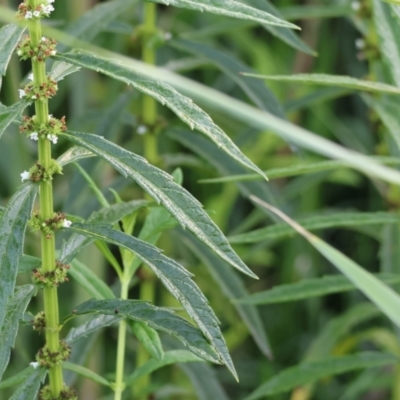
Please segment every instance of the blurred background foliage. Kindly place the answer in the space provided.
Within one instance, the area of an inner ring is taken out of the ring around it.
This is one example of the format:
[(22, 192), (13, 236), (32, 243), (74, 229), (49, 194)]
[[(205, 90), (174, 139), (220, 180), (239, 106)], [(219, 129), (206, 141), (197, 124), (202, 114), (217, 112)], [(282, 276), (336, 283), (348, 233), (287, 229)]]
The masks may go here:
[[(255, 306), (237, 306), (228, 298), (264, 291), (273, 287), (337, 273), (334, 267), (302, 238), (294, 233), (257, 239), (247, 244), (244, 233), (275, 224), (270, 216), (247, 200), (247, 194), (251, 193), (272, 202), (296, 220), (309, 221), (327, 218), (331, 221), (317, 231), (319, 236), (371, 272), (399, 273), (399, 223), (347, 223), (346, 213), (388, 211), (397, 211), (400, 204), (399, 189), (343, 167), (263, 181), (223, 182), (206, 182), (202, 180), (246, 172), (232, 161), (228, 162), (213, 144), (188, 130), (168, 109), (159, 106), (158, 151), (152, 162), (171, 173), (178, 167), (182, 169), (184, 186), (202, 203), (213, 219), (232, 240), (235, 250), (261, 279), (255, 282), (231, 272), (226, 276), (227, 267), (178, 229), (171, 229), (163, 233), (159, 246), (193, 272), (219, 318), (240, 378), (238, 385), (224, 368), (197, 364), (183, 364), (164, 368), (153, 375), (149, 389), (153, 399), (243, 399), (262, 383), (285, 369), (305, 361), (316, 361), (332, 355), (350, 354), (357, 350), (383, 350), (400, 355), (398, 330), (355, 290), (300, 300)], [(268, 88), (277, 100), (274, 113), (344, 146), (369, 155), (399, 156), (373, 103), (377, 98), (346, 89), (244, 78), (236, 73), (246, 69), (261, 74), (323, 73), (350, 76), (393, 83), (382, 62), (371, 2), (274, 0), (273, 4), (285, 19), (292, 21), (302, 28), (290, 45), (264, 28), (248, 22), (166, 6), (158, 6), (157, 64), (190, 77), (231, 96), (267, 109)], [(100, 134), (141, 155), (145, 154), (142, 130), (142, 97), (121, 83), (89, 71), (82, 71), (67, 77), (61, 82), (59, 95), (51, 103), (51, 111), (57, 118), (66, 115), (69, 129)], [(305, 400), (400, 399), (399, 373), (395, 367), (386, 366), (366, 369), (324, 379), (283, 394), (267, 396), (272, 400)], [(264, 170), (289, 167), (295, 164), (318, 161), (321, 157), (283, 141), (271, 132), (259, 132), (209, 108), (205, 108), (217, 124), (223, 128), (249, 158)], [(141, 58), (143, 3), (139, 1), (132, 12), (121, 15), (107, 15), (85, 33), (83, 38), (105, 48), (136, 58)], [(0, 204), (4, 206), (20, 182), (20, 173), (36, 160), (35, 148), (12, 127), (4, 137), (0, 150)], [(99, 206), (78, 170), (70, 165), (55, 182), (56, 207), (85, 218)], [(109, 200), (113, 202), (112, 188), (125, 200), (144, 197), (140, 188), (123, 180), (104, 163), (94, 158), (80, 162)], [(77, 354), (97, 373), (109, 376), (115, 368), (116, 328), (108, 328), (104, 334), (89, 338), (93, 351)], [(104, 2), (92, 0), (56, 1), (56, 11), (48, 24), (74, 34), (83, 15)], [(32, 360), (42, 341), (28, 326), (20, 331), (7, 377), (19, 371)], [(1, 102), (8, 106), (16, 101), (19, 84), (30, 68), (13, 57), (1, 91)], [(94, 246), (79, 254), (79, 259), (114, 289), (116, 278), (113, 271)], [(92, 296), (72, 278), (70, 283), (59, 290), (64, 311)], [(75, 380), (83, 400), (111, 398), (109, 392), (88, 380), (70, 374), (69, 381)], [(138, 344), (132, 335), (127, 342), (127, 372), (133, 371)], [(168, 294), (157, 284), (156, 301), (157, 305), (176, 306)], [(37, 239), (29, 234), (25, 251), (38, 257)], [(132, 299), (139, 296), (140, 274), (130, 292)], [(69, 147), (62, 141), (55, 149), (57, 157)], [(0, 4), (15, 8), (18, 1), (2, 0)], [(268, 3), (261, 0), (241, 0), (247, 4)], [(314, 50), (318, 55), (305, 54), (297, 48)], [(29, 281), (29, 276), (20, 275), (20, 284)], [(4, 389), (0, 397), (6, 399), (11, 393)], [(176, 346), (165, 339), (164, 348)], [(38, 299), (30, 309), (41, 308)], [(140, 214), (139, 227), (146, 215)]]

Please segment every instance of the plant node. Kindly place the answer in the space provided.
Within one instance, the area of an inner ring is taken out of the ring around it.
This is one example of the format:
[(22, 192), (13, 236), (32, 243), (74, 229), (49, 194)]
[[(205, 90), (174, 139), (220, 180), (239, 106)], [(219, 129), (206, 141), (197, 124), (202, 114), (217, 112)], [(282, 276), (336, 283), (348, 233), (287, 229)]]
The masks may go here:
[(39, 396), (39, 400), (78, 400), (77, 394), (75, 390), (73, 388), (67, 387), (65, 386), (58, 397), (54, 397), (51, 392), (50, 386), (46, 386), (40, 391)]
[(46, 81), (39, 85), (37, 85), (33, 82), (28, 83), (23, 89), (19, 89), (19, 95), (20, 99), (25, 98), (28, 100), (37, 100), (44, 101), (51, 98), (57, 93), (58, 87), (57, 82), (48, 76)]
[(57, 42), (53, 39), (42, 37), (38, 46), (32, 46), (30, 36), (26, 35), (21, 41), (17, 47), (17, 54), (20, 58), (22, 60), (32, 59), (33, 61), (44, 62), (48, 57), (55, 56), (57, 52), (56, 49)]
[(65, 115), (60, 119), (55, 118), (51, 115), (50, 115), (47, 123), (38, 123), (36, 117), (36, 116), (31, 117), (24, 116), (22, 124), (20, 127), (20, 132), (26, 134), (31, 139), (35, 141), (42, 140), (46, 139), (52, 141), (55, 145), (58, 140), (58, 135), (67, 130)]
[(32, 322), (33, 329), (38, 332), (41, 333), (43, 333), (46, 327), (46, 322), (45, 315), (44, 311), (41, 311), (35, 316)]
[(68, 280), (67, 274), (70, 267), (68, 264), (64, 264), (60, 261), (56, 261), (55, 269), (51, 271), (44, 271), (42, 268), (38, 269), (34, 269), (32, 273), (32, 277), (33, 283), (41, 287), (41, 288), (45, 288), (58, 287), (62, 283), (67, 282)]
[(33, 214), (33, 215), (30, 221), (29, 220), (29, 225), (33, 232), (42, 231), (46, 234), (46, 239), (50, 239), (55, 231), (64, 228), (68, 228), (72, 225), (71, 221), (67, 220), (65, 214), (60, 212), (54, 213), (54, 217), (44, 220), (40, 217), (38, 212)]
[(56, 351), (52, 351), (46, 346), (39, 350), (36, 356), (36, 360), (40, 366), (50, 369), (56, 366), (69, 359), (71, 352), (71, 348), (66, 342), (61, 340), (59, 343), (59, 347)]
[(20, 4), (18, 8), (17, 15), (18, 19), (32, 20), (39, 19), (45, 17), (49, 17), (50, 13), (55, 10), (52, 4), (55, 0), (43, 0), (36, 6), (30, 5), (26, 0)]

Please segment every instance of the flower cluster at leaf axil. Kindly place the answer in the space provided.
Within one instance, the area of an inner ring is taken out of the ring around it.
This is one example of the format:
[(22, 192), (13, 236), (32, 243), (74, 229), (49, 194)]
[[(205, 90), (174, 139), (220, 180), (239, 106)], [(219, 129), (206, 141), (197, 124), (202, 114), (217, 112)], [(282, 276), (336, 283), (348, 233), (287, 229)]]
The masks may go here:
[(33, 182), (37, 182), (46, 181), (48, 182), (52, 180), (54, 174), (62, 174), (62, 168), (58, 162), (52, 159), (50, 165), (47, 169), (37, 161), (34, 166), (29, 169), (29, 171), (25, 171), (20, 174), (22, 182), (29, 180)]
[(40, 2), (37, 6), (33, 7), (25, 0), (24, 2), (19, 5), (17, 15), (19, 18), (28, 20), (39, 19), (44, 17), (48, 17), (53, 10), (54, 12), (54, 8), (53, 4), (55, 0), (44, 0)]
[(47, 368), (51, 368), (62, 363), (64, 361), (68, 360), (71, 354), (71, 348), (66, 342), (61, 340), (59, 343), (59, 347), (57, 351), (52, 351), (46, 346), (40, 349), (36, 356), (36, 359), (40, 366)]
[(54, 118), (51, 114), (47, 123), (45, 124), (37, 122), (36, 116), (31, 117), (24, 117), (22, 124), (20, 127), (20, 132), (27, 134), (29, 138), (35, 141), (40, 140), (49, 139), (53, 144), (57, 143), (59, 134), (67, 130), (65, 116), (60, 119)]
[(46, 234), (46, 238), (50, 239), (55, 231), (64, 228), (69, 228), (72, 224), (72, 222), (66, 218), (65, 214), (60, 212), (56, 212), (58, 213), (54, 213), (53, 217), (48, 219), (43, 220), (38, 213), (35, 213), (29, 222), (29, 225), (34, 232), (38, 231), (42, 231)]
[(45, 386), (40, 392), (39, 396), (39, 400), (78, 400), (78, 397), (76, 391), (72, 388), (66, 387), (66, 385), (62, 391), (61, 391), (59, 396), (55, 399), (53, 395), (50, 386)]
[(41, 62), (45, 61), (48, 57), (55, 56), (57, 52), (56, 49), (57, 42), (53, 39), (42, 37), (38, 46), (33, 46), (31, 43), (31, 39), (29, 35), (26, 35), (17, 47), (17, 54), (20, 58), (22, 60), (32, 59), (33, 61), (37, 61)]
[(56, 265), (54, 270), (50, 271), (45, 271), (41, 268), (33, 270), (32, 277), (33, 283), (37, 285), (42, 288), (49, 287), (58, 287), (60, 284), (68, 281), (67, 273), (70, 268), (70, 266), (59, 261), (56, 261)]
[(29, 100), (39, 100), (43, 101), (52, 98), (57, 93), (58, 87), (57, 82), (48, 76), (46, 81), (39, 85), (37, 85), (33, 82), (28, 83), (23, 89), (19, 89), (19, 96), (21, 99), (25, 98)]

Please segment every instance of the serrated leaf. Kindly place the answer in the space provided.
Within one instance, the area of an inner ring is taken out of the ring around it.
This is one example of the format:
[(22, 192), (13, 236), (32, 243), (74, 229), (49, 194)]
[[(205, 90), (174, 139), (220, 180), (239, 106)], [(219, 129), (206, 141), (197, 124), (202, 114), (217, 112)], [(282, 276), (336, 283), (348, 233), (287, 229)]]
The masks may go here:
[(24, 381), (34, 372), (34, 368), (32, 366), (28, 366), (30, 367), (26, 368), (17, 374), (5, 380), (1, 381), (0, 385), (0, 389), (4, 389), (18, 384), (23, 381)]
[(206, 45), (182, 39), (175, 39), (167, 42), (168, 45), (183, 51), (205, 59), (219, 68), (233, 80), (237, 83), (252, 101), (260, 108), (268, 111), (284, 119), (285, 116), (281, 106), (271, 91), (265, 85), (261, 85), (256, 81), (247, 79), (240, 75), (240, 72), (246, 72), (251, 73), (252, 71), (249, 67), (234, 57), (224, 53)]
[(319, 74), (306, 74), (284, 75), (263, 75), (251, 74), (246, 72), (242, 75), (248, 76), (246, 77), (285, 82), (293, 82), (305, 84), (313, 84), (327, 86), (333, 86), (369, 92), (395, 94), (400, 94), (400, 88), (387, 84), (381, 82), (377, 82), (358, 79), (352, 77), (335, 75)]
[[(400, 223), (400, 214), (393, 213), (379, 212), (334, 212), (336, 213), (313, 215), (315, 216), (298, 218), (298, 222), (305, 228), (311, 230), (317, 230), (322, 229), (344, 227), (351, 228), (364, 225), (387, 224)], [(278, 223), (273, 225), (262, 228), (249, 232), (229, 237), (230, 243), (255, 243), (267, 240), (279, 240), (294, 234), (293, 229), (285, 223)]]
[(42, 259), (35, 257), (26, 255), (22, 255), (19, 261), (18, 269), (18, 273), (23, 273), (30, 272), (34, 269), (40, 267), (42, 263)]
[[(25, 27), (21, 27), (17, 25), (13, 24), (9, 24), (4, 26), (0, 29), (0, 75), (4, 75), (5, 75), (10, 59), (22, 35), (25, 30)], [(1, 86), (1, 76), (0, 77), (0, 88)]]
[[(330, 276), (324, 276), (320, 278), (309, 279), (290, 284), (278, 285), (269, 290), (255, 293), (237, 300), (235, 301), (241, 304), (251, 304), (255, 305), (266, 304), (270, 304), (301, 300), (319, 296), (323, 296), (334, 293), (339, 293), (358, 289), (347, 279), (348, 278), (338, 275), (334, 275)], [(374, 275), (374, 277), (387, 284), (394, 284), (400, 282), (400, 276), (392, 274), (383, 273)]]
[(91, 157), (95, 157), (95, 154), (81, 147), (74, 146), (69, 149), (58, 158), (57, 161), (61, 166), (65, 166), (66, 165), (77, 161), (83, 159)]
[(82, 366), (69, 362), (63, 362), (62, 367), (67, 370), (72, 371), (99, 384), (102, 385), (109, 387), (112, 387), (112, 383), (107, 380), (98, 374), (91, 370)]
[[(147, 206), (148, 202), (144, 200), (133, 200), (129, 202), (115, 204), (101, 209), (101, 210), (93, 212), (87, 221), (113, 225), (127, 215), (140, 209)], [(65, 263), (69, 263), (82, 248), (94, 242), (94, 240), (81, 235), (73, 234), (68, 240), (63, 243), (60, 254), (60, 260)]]
[(78, 306), (74, 311), (74, 315), (81, 315), (93, 313), (108, 315), (117, 315), (128, 319), (134, 321), (144, 322), (153, 328), (167, 333), (175, 337), (187, 346), (193, 353), (206, 360), (219, 364), (221, 361), (200, 331), (183, 318), (169, 310), (157, 307), (143, 301), (137, 300), (130, 300), (114, 299), (112, 300), (90, 300)]
[(5, 315), (3, 324), (0, 327), (0, 336), (2, 339), (0, 342), (0, 381), (9, 361), (11, 349), (14, 345), (18, 329), (20, 319), (22, 319), (26, 309), (35, 291), (34, 285), (26, 285), (18, 287), (5, 305), (2, 305), (2, 308), (5, 308)]
[(47, 374), (47, 370), (43, 368), (39, 368), (35, 369), (32, 368), (32, 373), (20, 384), (18, 388), (10, 398), (9, 400), (36, 400), (41, 386)]
[(136, 380), (143, 376), (148, 375), (157, 370), (165, 366), (178, 363), (197, 362), (203, 362), (204, 360), (198, 357), (192, 353), (188, 351), (184, 350), (172, 350), (164, 353), (163, 359), (152, 359), (148, 361), (144, 364), (136, 369), (133, 373), (126, 378), (125, 383), (127, 386), (131, 386)]
[(184, 8), (197, 10), (202, 12), (206, 11), (212, 13), (240, 19), (255, 21), (261, 24), (267, 24), (294, 29), (299, 29), (297, 26), (280, 19), (269, 13), (249, 6), (235, 0), (149, 0), (149, 1), (161, 4)]
[(301, 385), (307, 384), (332, 375), (340, 374), (356, 370), (367, 368), (379, 367), (398, 363), (398, 358), (391, 354), (380, 353), (376, 352), (365, 352), (352, 355), (339, 357), (330, 357), (318, 362), (303, 363), (297, 366), (286, 369), (263, 384), (243, 400), (254, 400), (262, 398), (266, 396), (285, 392), (289, 391)]
[(190, 230), (218, 255), (240, 271), (252, 277), (256, 277), (237, 255), (230, 246), (223, 234), (204, 211), (200, 203), (188, 192), (173, 181), (172, 177), (163, 171), (149, 164), (145, 159), (122, 148), (96, 135), (76, 132), (70, 132), (66, 137), (75, 143), (92, 151), (107, 161), (124, 176), (132, 178), (159, 203), (163, 204), (166, 209), (177, 219), (181, 226)]
[(139, 74), (119, 61), (98, 56), (84, 51), (81, 51), (76, 53), (58, 54), (56, 59), (97, 71), (132, 86), (139, 91), (154, 98), (169, 108), (183, 121), (188, 124), (191, 128), (200, 131), (211, 139), (222, 149), (241, 164), (265, 177), (264, 173), (246, 157), (234, 143), (218, 126), (214, 124), (211, 118), (189, 98), (180, 94), (169, 85), (159, 80), (151, 79)]
[(68, 272), (71, 277), (83, 287), (85, 288), (88, 294), (92, 297), (96, 299), (110, 299), (115, 298), (113, 293), (107, 284), (102, 281), (97, 275), (84, 264), (76, 259), (71, 262), (69, 271)]
[(0, 138), (1, 138), (3, 134), (10, 124), (20, 116), (22, 112), (28, 105), (28, 103), (24, 100), (22, 100), (16, 103), (15, 103), (9, 107), (1, 107), (0, 110)]
[(210, 307), (206, 298), (191, 278), (192, 275), (180, 265), (173, 260), (163, 255), (160, 250), (153, 246), (134, 237), (107, 227), (103, 226), (84, 224), (74, 224), (70, 229), (78, 233), (91, 236), (96, 238), (119, 246), (131, 251), (147, 265), (151, 268), (154, 273), (158, 276), (165, 286), (176, 299), (181, 303), (184, 308), (199, 327), (201, 331), (213, 346), (221, 361), (225, 364), (235, 377), (237, 377), (235, 370), (219, 326), (219, 321)]
[[(37, 191), (37, 187), (31, 184), (25, 184), (20, 187), (10, 200), (0, 220), (0, 280), (1, 284), (0, 291), (0, 304), (5, 305), (14, 292), (16, 277), (17, 277), (19, 260), (23, 253), (24, 239), (26, 229), (28, 221), (31, 217), (32, 210)], [(4, 322), (6, 309), (3, 305), (0, 309), (0, 327)]]
[[(220, 287), (222, 291), (229, 300), (234, 302), (234, 300), (248, 295), (248, 292), (243, 282), (237, 274), (227, 266), (225, 262), (216, 257), (211, 251), (202, 244), (194, 240), (193, 236), (178, 230), (178, 238), (184, 244), (195, 254), (208, 269), (213, 277)], [(233, 305), (236, 309), (260, 350), (264, 354), (268, 357), (272, 358), (272, 351), (267, 337), (265, 331), (260, 314), (256, 307), (234, 303)]]
[(98, 330), (111, 325), (120, 321), (124, 317), (117, 315), (95, 315), (87, 321), (81, 325), (75, 328), (71, 328), (66, 337), (65, 340), (69, 345), (72, 345), (98, 331)]
[(150, 327), (146, 324), (141, 322), (133, 322), (131, 325), (132, 331), (136, 337), (144, 347), (147, 351), (154, 359), (158, 361), (162, 360), (164, 356), (164, 352), (163, 350), (161, 341), (157, 331)]

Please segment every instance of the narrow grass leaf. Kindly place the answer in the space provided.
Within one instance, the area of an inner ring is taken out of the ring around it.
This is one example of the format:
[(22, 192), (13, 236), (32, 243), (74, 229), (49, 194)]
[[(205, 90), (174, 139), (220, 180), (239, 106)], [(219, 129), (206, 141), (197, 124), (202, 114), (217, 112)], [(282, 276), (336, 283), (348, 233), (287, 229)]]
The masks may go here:
[(325, 242), (313, 235), (296, 222), (291, 219), (279, 210), (252, 196), (250, 198), (255, 202), (275, 213), (300, 234), (324, 256), (342, 273), (367, 297), (395, 324), (400, 327), (400, 315), (398, 312), (400, 305), (400, 296), (391, 288), (380, 281), (375, 277), (346, 256)]
[[(390, 224), (400, 223), (400, 214), (383, 212), (335, 212), (335, 213), (315, 215), (308, 217), (299, 218), (298, 221), (305, 229), (314, 230), (333, 228), (352, 228), (365, 225)], [(292, 228), (285, 223), (279, 223), (262, 228), (249, 232), (229, 237), (230, 243), (255, 243), (267, 240), (279, 240), (294, 235), (295, 233)]]
[(151, 79), (137, 73), (129, 67), (125, 65), (117, 60), (104, 58), (93, 54), (81, 51), (81, 52), (58, 55), (56, 59), (97, 71), (132, 86), (139, 91), (154, 98), (171, 109), (180, 119), (189, 125), (191, 129), (195, 129), (206, 135), (238, 162), (242, 164), (266, 178), (263, 172), (247, 158), (227, 135), (216, 125), (213, 122), (209, 115), (196, 105), (195, 105), (191, 99), (179, 93), (169, 85), (159, 80)]
[(39, 368), (35, 369), (32, 368), (31, 374), (20, 384), (18, 388), (10, 398), (9, 400), (36, 400), (41, 386), (47, 374), (47, 370), (43, 368)]
[(182, 39), (175, 39), (167, 42), (167, 44), (182, 51), (205, 59), (220, 69), (241, 87), (241, 88), (254, 103), (258, 107), (268, 111), (281, 118), (285, 118), (282, 108), (274, 95), (265, 85), (260, 85), (257, 81), (244, 78), (240, 73), (243, 72), (252, 73), (252, 69), (234, 57), (204, 44), (194, 42)]
[(83, 263), (76, 259), (71, 262), (69, 271), (68, 272), (71, 277), (85, 289), (89, 295), (96, 299), (110, 299), (115, 298), (114, 294), (106, 283), (99, 278), (98, 278), (96, 274)]
[(111, 382), (110, 382), (98, 374), (89, 369), (79, 365), (69, 362), (63, 362), (62, 367), (67, 370), (72, 371), (99, 384), (105, 386), (110, 387), (112, 386)]
[(228, 268), (228, 265), (213, 254), (207, 247), (195, 240), (193, 236), (183, 231), (178, 231), (178, 239), (191, 250), (208, 269), (212, 276), (218, 284), (225, 295), (233, 304), (240, 316), (242, 320), (247, 327), (257, 345), (262, 353), (272, 359), (272, 352), (262, 321), (260, 313), (256, 307), (249, 305), (240, 304), (234, 301), (249, 294), (243, 282), (237, 274), (232, 269)]
[(3, 134), (10, 124), (20, 116), (23, 110), (27, 107), (28, 103), (24, 100), (14, 103), (12, 106), (8, 107), (1, 107), (0, 110), (0, 138), (1, 138)]
[[(251, 304), (255, 305), (280, 303), (294, 301), (348, 291), (357, 289), (347, 278), (339, 275), (334, 275), (330, 276), (324, 276), (320, 278), (310, 279), (291, 284), (278, 285), (269, 290), (256, 293), (233, 301), (241, 304)], [(374, 277), (387, 284), (395, 284), (400, 282), (400, 276), (392, 274), (383, 273), (374, 275)]]
[(125, 379), (125, 384), (130, 386), (136, 382), (140, 377), (151, 374), (153, 372), (165, 366), (178, 363), (199, 362), (203, 362), (203, 360), (192, 353), (186, 350), (172, 350), (164, 353), (163, 359), (152, 359), (148, 361), (140, 367), (136, 368), (134, 372)]
[(191, 278), (191, 274), (175, 261), (163, 255), (159, 249), (143, 241), (119, 231), (103, 226), (84, 224), (74, 224), (70, 229), (74, 230), (75, 232), (90, 236), (119, 246), (131, 251), (147, 265), (151, 268), (153, 272), (157, 275), (169, 291), (182, 305), (189, 315), (196, 323), (205, 337), (209, 340), (220, 359), (228, 368), (237, 379), (236, 372), (231, 359), (219, 326), (219, 322), (213, 311), (210, 307), (206, 298)]
[(287, 22), (267, 12), (254, 8), (235, 0), (149, 0), (152, 2), (184, 8), (197, 10), (202, 12), (206, 11), (212, 13), (240, 19), (255, 21), (261, 24), (269, 24), (271, 25), (294, 29), (300, 29), (295, 25)]
[[(0, 75), (4, 75), (5, 75), (11, 57), (26, 27), (21, 27), (17, 25), (10, 24), (3, 26), (0, 30)], [(1, 76), (0, 77), (0, 88), (1, 86)]]
[(332, 86), (364, 91), (369, 92), (396, 94), (400, 94), (400, 88), (380, 82), (376, 82), (358, 79), (352, 77), (335, 75), (319, 74), (306, 74), (284, 75), (259, 75), (245, 72), (242, 74), (248, 77), (269, 80), (293, 82), (305, 84), (313, 84), (327, 86)]
[(397, 364), (399, 360), (395, 355), (375, 352), (365, 352), (357, 354), (339, 357), (330, 357), (318, 362), (303, 363), (297, 366), (286, 369), (263, 384), (243, 400), (255, 400), (270, 395), (287, 392), (299, 386), (314, 382), (322, 378), (357, 370), (362, 369), (369, 369), (375, 367), (380, 367)]
[[(0, 220), (0, 280), (1, 284), (0, 297), (0, 304), (5, 305), (14, 292), (16, 277), (17, 277), (19, 261), (23, 253), (24, 239), (27, 224), (31, 216), (34, 201), (37, 191), (37, 186), (30, 184), (26, 184), (21, 186), (9, 201), (3, 214)], [(2, 327), (6, 313), (6, 309), (3, 305), (0, 309), (0, 327)]]
[(161, 341), (157, 331), (150, 327), (146, 324), (141, 322), (133, 322), (131, 325), (132, 331), (136, 337), (148, 352), (154, 359), (158, 361), (162, 360), (164, 356), (164, 352), (163, 350)]
[(130, 300), (115, 299), (111, 300), (90, 300), (78, 306), (74, 311), (74, 315), (81, 315), (94, 313), (106, 315), (117, 315), (128, 319), (134, 321), (144, 322), (153, 328), (167, 333), (177, 338), (195, 354), (204, 359), (219, 364), (221, 363), (220, 357), (215, 352), (201, 332), (186, 320), (169, 310), (157, 307), (143, 301), (137, 300)]
[(25, 285), (17, 288), (14, 293), (9, 299), (5, 306), (5, 316), (3, 324), (0, 327), (0, 336), (2, 339), (0, 342), (0, 381), (9, 361), (11, 349), (14, 345), (18, 329), (20, 319), (22, 319), (28, 305), (35, 291), (35, 287), (32, 285)]
[(103, 158), (125, 177), (129, 177), (134, 180), (159, 203), (163, 205), (177, 220), (183, 228), (188, 228), (203, 242), (222, 258), (242, 272), (252, 277), (256, 277), (252, 271), (244, 264), (231, 247), (223, 234), (204, 211), (201, 204), (188, 192), (173, 181), (172, 177), (163, 171), (149, 164), (144, 158), (134, 154), (96, 135), (74, 132), (70, 132), (65, 136), (76, 144), (86, 148)]

